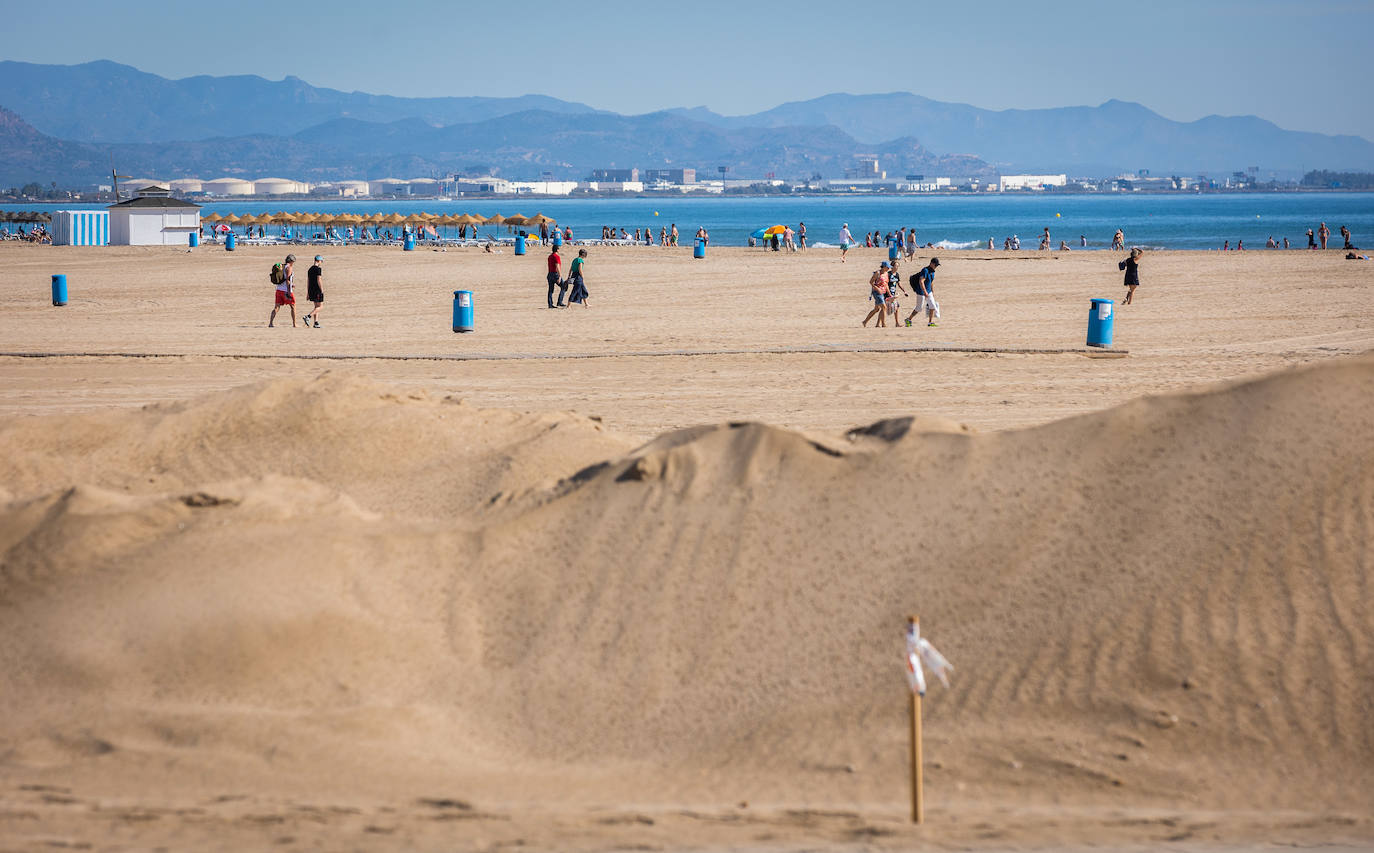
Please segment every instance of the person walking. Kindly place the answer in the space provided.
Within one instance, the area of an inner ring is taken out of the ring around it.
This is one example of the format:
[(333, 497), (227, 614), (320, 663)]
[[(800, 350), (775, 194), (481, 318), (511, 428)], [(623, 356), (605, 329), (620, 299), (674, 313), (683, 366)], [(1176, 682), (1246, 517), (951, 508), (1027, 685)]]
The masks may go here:
[(317, 254), (314, 258), (314, 264), (308, 269), (307, 300), (314, 305), (311, 311), (304, 316), (303, 323), (307, 328), (313, 323), (313, 328), (320, 328), (318, 317), (324, 300), (323, 287), (323, 256)]
[(804, 222), (800, 222), (797, 231), (797, 238), (799, 250), (803, 252), (807, 250), (806, 235), (806, 227)]
[(1309, 250), (1315, 250), (1317, 247), (1313, 229), (1309, 228), (1306, 232)]
[(890, 262), (890, 268), (888, 272), (888, 297), (885, 303), (885, 310), (891, 317), (893, 327), (897, 328), (903, 326), (899, 314), (900, 304), (899, 297), (907, 294), (901, 283), (898, 259)]
[(1321, 249), (1325, 251), (1330, 235), (1330, 230), (1325, 222), (1321, 222), (1318, 229), (1317, 234)]
[(916, 300), (915, 306), (906, 319), (908, 323), (923, 310), (927, 312), (928, 328), (937, 326), (936, 320), (939, 316), (939, 307), (933, 296), (933, 282), (935, 275), (935, 268), (941, 265), (938, 258), (932, 257), (929, 263), (910, 278), (909, 282)]
[(843, 223), (840, 235), (840, 247), (842, 251), (842, 263), (846, 261), (847, 252), (854, 241), (849, 229), (848, 223)]
[(866, 327), (868, 321), (877, 315), (876, 327), (885, 327), (886, 303), (890, 291), (889, 286), (889, 262), (883, 261), (878, 269), (870, 277), (871, 298), (875, 303), (874, 307), (865, 318), (861, 325)]
[(1140, 283), (1138, 273), (1139, 259), (1144, 252), (1138, 247), (1133, 247), (1130, 252), (1129, 257), (1119, 263), (1119, 269), (1125, 272), (1123, 284), (1127, 289), (1127, 294), (1123, 301), (1124, 305), (1132, 304), (1134, 294)]
[(280, 280), (275, 289), (275, 303), (269, 318), (269, 328), (273, 328), (276, 314), (283, 305), (288, 305), (290, 309), (293, 327), (298, 326), (295, 311), (295, 302), (293, 289), (294, 279), (294, 266), (295, 258), (294, 254), (288, 254), (285, 258)]
[[(547, 258), (547, 271), (546, 280), (548, 285), (547, 300), (548, 308), (565, 307), (564, 298), (569, 285), (567, 281), (562, 280), (561, 269), (561, 257), (558, 252), (558, 247), (554, 246)], [(555, 305), (553, 295), (555, 287), (560, 287), (557, 305)]]
[(572, 285), (572, 291), (569, 296), (569, 305), (580, 302), (584, 308), (588, 307), (587, 299), (589, 295), (585, 285), (583, 272), (587, 255), (587, 249), (579, 249), (578, 256), (571, 262), (568, 280)]

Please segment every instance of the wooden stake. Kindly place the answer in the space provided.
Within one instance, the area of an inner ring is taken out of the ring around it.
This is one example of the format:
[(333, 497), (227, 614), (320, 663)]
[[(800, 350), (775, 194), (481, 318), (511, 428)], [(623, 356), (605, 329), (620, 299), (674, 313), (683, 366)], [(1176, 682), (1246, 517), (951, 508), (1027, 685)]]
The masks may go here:
[[(910, 760), (912, 808), (912, 821), (917, 824), (922, 824), (924, 819), (923, 795), (922, 720), (921, 695), (914, 689), (911, 693), (910, 716)], [(919, 618), (911, 615), (910, 624), (919, 627)]]

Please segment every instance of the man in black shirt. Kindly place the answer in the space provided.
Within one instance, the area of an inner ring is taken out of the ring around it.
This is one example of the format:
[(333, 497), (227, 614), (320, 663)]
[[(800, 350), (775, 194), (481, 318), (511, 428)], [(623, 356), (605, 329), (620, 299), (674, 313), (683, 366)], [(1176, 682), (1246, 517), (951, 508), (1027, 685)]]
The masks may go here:
[(314, 307), (311, 312), (306, 314), (304, 318), (306, 327), (310, 327), (312, 322), (314, 328), (321, 328), (317, 318), (324, 299), (322, 286), (323, 271), (322, 266), (324, 260), (323, 256), (317, 254), (314, 259), (314, 264), (308, 269), (308, 280), (307, 301), (313, 303)]

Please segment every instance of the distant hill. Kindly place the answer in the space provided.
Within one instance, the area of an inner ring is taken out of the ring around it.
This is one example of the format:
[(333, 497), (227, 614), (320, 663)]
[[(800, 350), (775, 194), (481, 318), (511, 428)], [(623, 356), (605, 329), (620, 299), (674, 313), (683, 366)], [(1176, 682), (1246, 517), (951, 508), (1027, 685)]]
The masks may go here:
[(129, 66), (103, 60), (76, 65), (50, 65), (8, 61), (0, 62), (0, 78), (5, 81), (4, 103), (45, 135), (88, 142), (151, 142), (259, 134), (288, 135), (340, 116), (381, 123), (413, 118), (435, 126), (471, 122), (534, 109), (563, 114), (595, 113), (591, 107), (540, 95), (511, 98), (458, 97), (438, 98), (406, 98), (314, 87), (293, 76), (276, 82), (252, 75), (216, 77), (202, 75), (173, 81)]
[(906, 92), (869, 95), (832, 94), (806, 101), (792, 102), (752, 115), (725, 117), (700, 107), (672, 112), (723, 127), (784, 127), (796, 125), (833, 125), (865, 144), (901, 135), (915, 136), (930, 150), (971, 153), (1007, 171), (1102, 175), (1147, 168), (1158, 174), (1227, 173), (1253, 166), (1268, 170), (1294, 171), (1317, 164), (1347, 164), (1322, 168), (1374, 169), (1374, 143), (1357, 136), (1337, 136), (1285, 130), (1260, 118), (1211, 116), (1188, 123), (1169, 120), (1139, 104), (1110, 100), (1096, 107), (992, 111), (963, 104), (945, 103)]

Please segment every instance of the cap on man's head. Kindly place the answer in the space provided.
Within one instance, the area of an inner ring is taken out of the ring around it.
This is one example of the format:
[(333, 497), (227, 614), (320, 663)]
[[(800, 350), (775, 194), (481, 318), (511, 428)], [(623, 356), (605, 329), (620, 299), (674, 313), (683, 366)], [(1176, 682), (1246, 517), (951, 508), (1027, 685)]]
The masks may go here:
[(929, 263), (929, 266), (939, 266), (940, 262), (938, 258), (932, 257)]
[(285, 259), (285, 262), (288, 263), (294, 262), (296, 259), (294, 254), (288, 254)]
[(885, 261), (884, 261), (880, 263), (880, 268), (889, 268), (889, 262)]
[(323, 261), (324, 257), (321, 255), (317, 254), (314, 258), (315, 261)]

